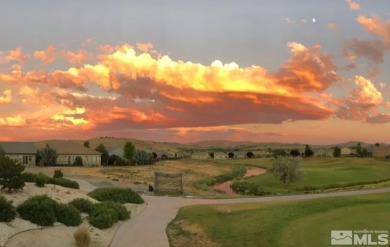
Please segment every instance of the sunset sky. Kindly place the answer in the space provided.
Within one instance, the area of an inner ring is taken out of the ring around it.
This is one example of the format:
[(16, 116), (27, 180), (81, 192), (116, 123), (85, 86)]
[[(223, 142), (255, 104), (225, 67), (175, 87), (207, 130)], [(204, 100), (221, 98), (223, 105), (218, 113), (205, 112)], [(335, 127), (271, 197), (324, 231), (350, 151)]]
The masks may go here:
[(45, 0), (23, 1), (4, 0), (0, 5), (0, 140), (86, 139), (102, 136), (124, 137), (156, 141), (191, 142), (203, 140), (226, 140), (268, 142), (296, 142), (314, 144), (329, 144), (355, 140), (373, 143), (380, 142), (390, 143), (390, 6), (388, 0), (307, 0), (271, 1), (263, 0), (249, 1), (209, 0), (179, 1), (175, 0), (103, 1), (96, 0), (68, 1)]

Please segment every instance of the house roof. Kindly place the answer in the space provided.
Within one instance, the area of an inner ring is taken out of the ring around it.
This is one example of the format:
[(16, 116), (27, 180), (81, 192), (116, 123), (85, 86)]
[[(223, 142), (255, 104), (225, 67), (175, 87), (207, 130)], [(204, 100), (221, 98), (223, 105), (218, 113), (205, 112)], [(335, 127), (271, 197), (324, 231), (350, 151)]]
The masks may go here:
[(38, 142), (36, 147), (40, 149), (45, 147), (48, 143), (51, 148), (55, 148), (57, 152), (57, 154), (62, 155), (60, 154), (67, 155), (101, 155), (101, 153), (96, 151), (92, 149), (87, 148), (82, 145), (75, 142), (69, 141), (45, 141), (41, 142)]
[(373, 150), (373, 152), (390, 152), (390, 146), (377, 146), (379, 147), (374, 147)]
[(6, 154), (36, 154), (37, 149), (35, 143), (33, 142), (0, 142), (0, 144)]

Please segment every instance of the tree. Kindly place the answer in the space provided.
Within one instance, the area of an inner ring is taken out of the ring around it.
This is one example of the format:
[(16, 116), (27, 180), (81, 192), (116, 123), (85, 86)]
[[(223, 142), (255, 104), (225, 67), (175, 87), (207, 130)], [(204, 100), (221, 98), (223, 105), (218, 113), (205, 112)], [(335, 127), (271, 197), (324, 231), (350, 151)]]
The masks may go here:
[(95, 151), (100, 152), (102, 156), (101, 157), (101, 164), (104, 165), (108, 165), (108, 162), (109, 156), (108, 152), (105, 147), (104, 144), (100, 143), (95, 149)]
[(246, 153), (246, 157), (249, 158), (253, 158), (254, 156), (253, 152), (250, 151)]
[(271, 170), (275, 177), (279, 180), (286, 186), (287, 186), (291, 183), (296, 181), (302, 179), (304, 174), (300, 169), (299, 164), (299, 159), (295, 158), (287, 157), (278, 157), (274, 163), (272, 168)]
[(375, 142), (375, 146), (377, 146), (377, 147), (381, 145), (377, 142), (376, 144)]
[(290, 151), (290, 155), (294, 157), (297, 157), (301, 155), (299, 150), (297, 149), (293, 149)]
[(83, 162), (82, 157), (78, 156), (75, 157), (74, 165), (79, 166), (83, 165)]
[(341, 148), (337, 146), (335, 148), (334, 146), (333, 152), (333, 156), (336, 157), (340, 157), (341, 155)]
[(90, 142), (88, 141), (84, 141), (84, 147), (89, 148), (90, 148)]
[(7, 189), (9, 193), (13, 190), (17, 190), (22, 189), (25, 185), (24, 179), (22, 175), (23, 170), (24, 171), (25, 167), (19, 161), (11, 159), (8, 157), (6, 157), (4, 152), (2, 148), (0, 146), (0, 180), (1, 190), (6, 189)]
[(149, 164), (151, 163), (153, 159), (153, 155), (142, 150), (136, 150), (134, 154), (134, 155), (133, 159), (136, 165), (142, 165)]
[(38, 164), (43, 164), (44, 166), (55, 165), (57, 160), (58, 155), (56, 149), (52, 148), (51, 148), (49, 144), (46, 144), (45, 148), (37, 150), (37, 156), (41, 157), (40, 158), (40, 163)]
[(361, 143), (359, 142), (356, 147), (356, 153), (359, 154), (357, 155), (361, 157), (362, 155), (362, 150)]
[(276, 158), (280, 156), (286, 156), (287, 154), (285, 150), (283, 149), (276, 149), (272, 150), (272, 155), (275, 159)]
[(306, 145), (304, 155), (306, 157), (311, 157), (313, 154), (314, 156), (314, 154), (309, 145)]
[(135, 146), (130, 142), (126, 142), (126, 144), (125, 144), (123, 152), (124, 152), (124, 158), (126, 158), (130, 164), (133, 160), (133, 158), (135, 151)]

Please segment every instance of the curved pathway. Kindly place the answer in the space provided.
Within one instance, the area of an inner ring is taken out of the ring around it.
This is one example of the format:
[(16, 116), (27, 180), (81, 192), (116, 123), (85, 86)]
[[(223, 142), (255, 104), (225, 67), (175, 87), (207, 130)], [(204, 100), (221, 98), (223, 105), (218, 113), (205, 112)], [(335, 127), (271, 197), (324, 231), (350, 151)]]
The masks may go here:
[(142, 247), (146, 246), (151, 247), (170, 247), (166, 233), (166, 227), (173, 219), (181, 207), (189, 205), (206, 204), (228, 204), (237, 203), (260, 202), (283, 201), (290, 201), (310, 199), (329, 197), (340, 196), (371, 194), (390, 192), (390, 187), (386, 188), (367, 190), (349, 191), (326, 193), (283, 196), (248, 198), (226, 199), (218, 199), (214, 200), (208, 199), (193, 199), (179, 198), (163, 197), (145, 196), (143, 197), (148, 204), (147, 208), (139, 215), (137, 217), (126, 222), (121, 226), (117, 232), (111, 245), (111, 247), (123, 247), (127, 246), (138, 247)]
[[(284, 201), (294, 201), (330, 197), (357, 195), (374, 194), (390, 192), (390, 187), (385, 188), (365, 190), (346, 191), (326, 193), (310, 194), (282, 196), (259, 197), (251, 198), (219, 199), (196, 199), (168, 197), (142, 196), (148, 205), (141, 214), (122, 224), (116, 233), (110, 247), (124, 247), (128, 246), (137, 247), (170, 247), (166, 233), (166, 227), (174, 218), (177, 214), (178, 210), (182, 207), (190, 205), (213, 204), (231, 204), (242, 203), (261, 202)], [(97, 187), (80, 178), (71, 178), (80, 183), (80, 189), (87, 191), (92, 190)]]

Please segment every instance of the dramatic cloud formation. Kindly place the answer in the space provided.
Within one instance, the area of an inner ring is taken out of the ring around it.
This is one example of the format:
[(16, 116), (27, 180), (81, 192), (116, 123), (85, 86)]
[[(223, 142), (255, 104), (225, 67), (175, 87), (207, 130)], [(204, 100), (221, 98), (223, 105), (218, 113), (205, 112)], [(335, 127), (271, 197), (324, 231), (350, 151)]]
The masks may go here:
[[(272, 132), (249, 132), (238, 127), (228, 127), (233, 125), (266, 123), (279, 124), (286, 121), (305, 120), (321, 120), (336, 116), (342, 119), (354, 119), (375, 122), (388, 122), (390, 118), (375, 109), (382, 103), (382, 96), (371, 81), (361, 76), (355, 77), (355, 87), (347, 98), (337, 99), (328, 94), (327, 90), (342, 78), (337, 75), (338, 68), (333, 62), (332, 56), (321, 52), (321, 45), (307, 47), (297, 42), (290, 42), (286, 45), (292, 55), (277, 71), (271, 71), (259, 66), (241, 67), (234, 62), (226, 63), (216, 60), (208, 66), (198, 63), (172, 60), (169, 56), (163, 55), (156, 51), (151, 43), (137, 43), (135, 48), (128, 44), (113, 46), (89, 42), (89, 51), (80, 49), (75, 52), (50, 45), (46, 49), (32, 52), (32, 56), (26, 53), (19, 47), (14, 50), (1, 52), (5, 58), (0, 75), (0, 80), (8, 85), (0, 97), (0, 104), (9, 108), (0, 115), (0, 126), (5, 127), (16, 135), (17, 129), (26, 125), (32, 130), (43, 130), (48, 134), (58, 131), (69, 134), (74, 131), (84, 130), (90, 133), (105, 133), (115, 130), (116, 134), (130, 133), (135, 137), (138, 129), (155, 134), (160, 129), (165, 129), (165, 134), (158, 134), (163, 139), (168, 132), (172, 140), (197, 138), (202, 139), (212, 132), (214, 138), (243, 140), (250, 137), (276, 139), (279, 134)], [(349, 45), (345, 52), (351, 52), (378, 62), (383, 61), (383, 54), (376, 52), (374, 46), (354, 40)]]
[(344, 119), (363, 120), (369, 122), (386, 122), (388, 118), (386, 117), (389, 115), (383, 114), (378, 112), (377, 108), (383, 101), (382, 95), (371, 81), (361, 76), (355, 76), (355, 88), (350, 92), (350, 96), (345, 99), (340, 101), (339, 112), (337, 113), (338, 117)]

